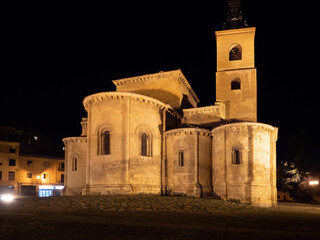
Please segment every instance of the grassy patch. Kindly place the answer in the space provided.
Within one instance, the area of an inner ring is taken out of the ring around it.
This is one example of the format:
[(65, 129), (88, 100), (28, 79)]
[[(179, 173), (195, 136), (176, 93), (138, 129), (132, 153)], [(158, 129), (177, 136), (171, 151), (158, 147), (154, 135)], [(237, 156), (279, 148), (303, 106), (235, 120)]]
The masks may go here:
[(70, 196), (46, 198), (26, 198), (16, 199), (14, 203), (10, 204), (9, 209), (34, 210), (49, 210), (62, 211), (67, 210), (71, 211), (75, 210), (77, 211), (81, 210), (88, 211), (108, 211), (131, 212), (191, 212), (209, 212), (250, 209), (255, 209), (252, 206), (238, 203), (229, 203), (221, 200), (211, 199), (205, 199), (189, 197), (171, 197), (152, 195), (128, 195), (104, 196), (99, 195), (95, 196)]
[(303, 237), (308, 239), (319, 239), (320, 233), (320, 214), (316, 214), (297, 209), (281, 208), (262, 209), (243, 204), (226, 202), (219, 200), (188, 197), (167, 197), (152, 195), (120, 195), (116, 196), (85, 196), (42, 198), (26, 198), (16, 199), (12, 204), (6, 205), (0, 202), (0, 239), (92, 239), (93, 235), (95, 239), (210, 239), (299, 239)]

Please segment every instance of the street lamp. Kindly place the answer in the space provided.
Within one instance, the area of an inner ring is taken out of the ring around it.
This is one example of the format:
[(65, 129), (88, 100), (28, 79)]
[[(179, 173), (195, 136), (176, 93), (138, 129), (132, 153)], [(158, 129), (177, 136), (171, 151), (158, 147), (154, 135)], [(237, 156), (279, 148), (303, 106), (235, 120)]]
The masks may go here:
[(9, 203), (13, 201), (14, 200), (14, 196), (9, 194), (5, 194), (1, 196), (1, 200), (6, 203), (8, 204)]
[(312, 201), (315, 201), (315, 198), (318, 186), (319, 186), (319, 180), (310, 180), (309, 183), (310, 188), (311, 186), (312, 196)]
[(317, 180), (313, 180), (309, 181), (309, 183), (310, 186), (315, 186), (319, 185), (319, 181)]

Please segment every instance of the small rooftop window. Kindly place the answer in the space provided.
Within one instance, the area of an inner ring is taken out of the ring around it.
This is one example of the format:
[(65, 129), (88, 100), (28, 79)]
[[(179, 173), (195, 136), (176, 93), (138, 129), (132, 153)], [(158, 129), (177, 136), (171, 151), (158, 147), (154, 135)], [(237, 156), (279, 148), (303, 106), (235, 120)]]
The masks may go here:
[(240, 90), (241, 88), (241, 82), (240, 78), (238, 78), (234, 79), (231, 83), (231, 90)]

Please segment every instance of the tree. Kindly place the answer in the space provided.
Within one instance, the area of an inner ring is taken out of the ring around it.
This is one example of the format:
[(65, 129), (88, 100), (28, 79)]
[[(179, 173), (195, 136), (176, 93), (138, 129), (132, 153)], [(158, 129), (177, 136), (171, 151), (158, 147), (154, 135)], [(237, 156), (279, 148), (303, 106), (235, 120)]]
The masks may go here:
[(309, 173), (316, 171), (320, 169), (320, 164), (317, 160), (314, 148), (312, 145), (312, 139), (308, 133), (302, 129), (298, 129), (297, 131), (292, 134), (288, 141), (284, 152), (283, 152), (278, 156), (277, 173), (277, 186), (279, 190), (285, 191), (289, 192), (291, 196), (295, 199), (302, 201), (310, 201), (311, 196), (311, 192), (307, 181)]

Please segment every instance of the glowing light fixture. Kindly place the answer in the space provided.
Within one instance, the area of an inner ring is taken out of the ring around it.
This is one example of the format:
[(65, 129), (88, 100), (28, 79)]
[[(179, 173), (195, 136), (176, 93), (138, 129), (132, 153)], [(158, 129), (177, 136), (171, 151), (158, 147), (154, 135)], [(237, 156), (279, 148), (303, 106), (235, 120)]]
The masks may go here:
[(1, 200), (7, 203), (9, 203), (13, 201), (14, 200), (14, 196), (9, 194), (6, 194), (1, 196)]
[(36, 179), (40, 179), (40, 176), (36, 176)]
[(54, 186), (52, 185), (41, 185), (40, 184), (39, 189), (43, 189), (52, 190), (54, 189)]
[(319, 185), (319, 181), (317, 180), (312, 180), (314, 181), (309, 181), (309, 185), (312, 186)]

